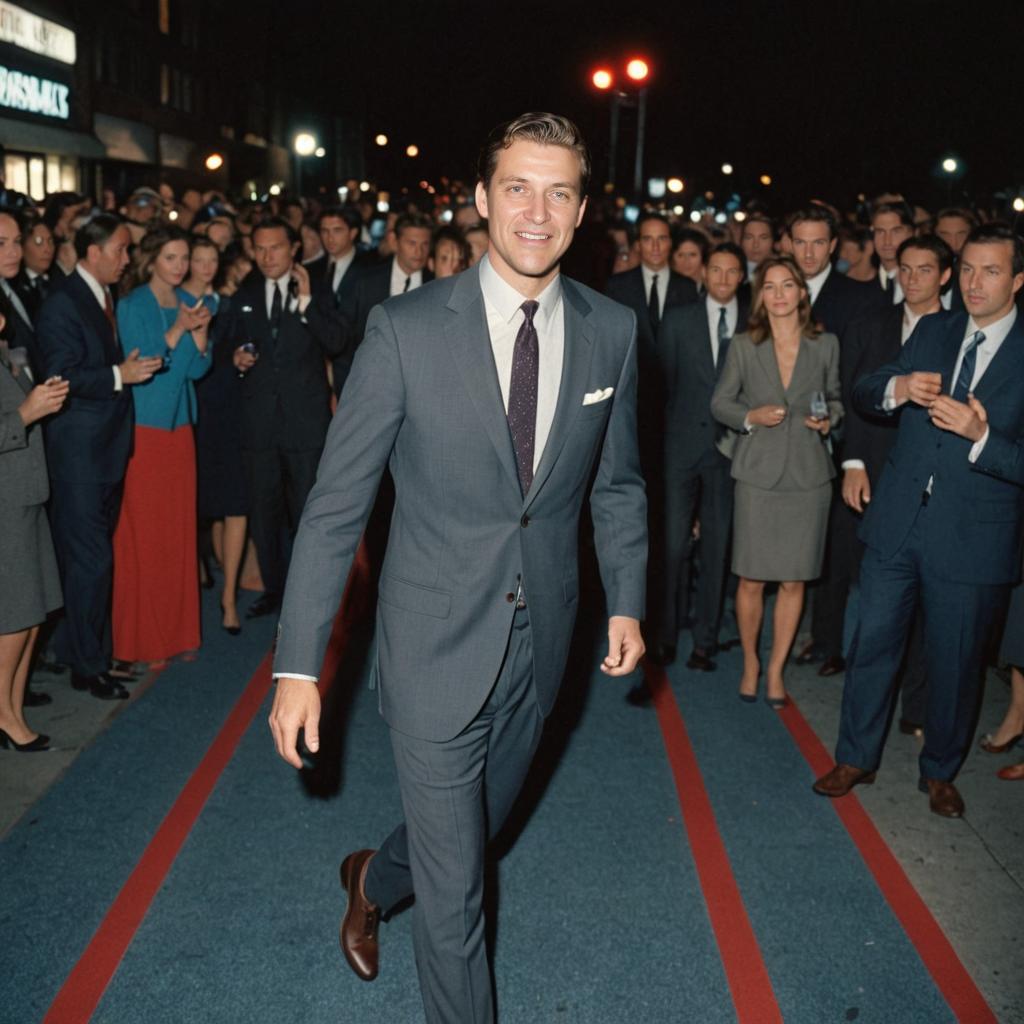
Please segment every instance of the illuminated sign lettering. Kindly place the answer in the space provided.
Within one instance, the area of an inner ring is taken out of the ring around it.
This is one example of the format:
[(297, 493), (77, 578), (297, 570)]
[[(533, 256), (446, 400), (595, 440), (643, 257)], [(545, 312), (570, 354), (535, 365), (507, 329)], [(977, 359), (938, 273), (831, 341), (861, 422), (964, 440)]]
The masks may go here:
[(0, 64), (0, 106), (64, 120), (69, 119), (69, 89), (67, 85), (9, 69)]
[(69, 64), (74, 64), (76, 60), (76, 37), (73, 31), (59, 24), (40, 17), (4, 0), (0, 0), (0, 41), (11, 43), (41, 55)]

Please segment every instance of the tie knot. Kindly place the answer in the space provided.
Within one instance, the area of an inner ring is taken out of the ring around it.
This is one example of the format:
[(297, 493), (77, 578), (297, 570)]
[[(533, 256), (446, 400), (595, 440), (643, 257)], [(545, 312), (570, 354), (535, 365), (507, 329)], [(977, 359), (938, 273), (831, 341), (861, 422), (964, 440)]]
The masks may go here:
[(523, 310), (526, 322), (532, 325), (534, 315), (539, 307), (539, 302), (536, 300), (528, 300), (523, 302), (520, 308)]
[(985, 339), (985, 335), (982, 330), (977, 330), (970, 338), (966, 351), (970, 351), (980, 345)]

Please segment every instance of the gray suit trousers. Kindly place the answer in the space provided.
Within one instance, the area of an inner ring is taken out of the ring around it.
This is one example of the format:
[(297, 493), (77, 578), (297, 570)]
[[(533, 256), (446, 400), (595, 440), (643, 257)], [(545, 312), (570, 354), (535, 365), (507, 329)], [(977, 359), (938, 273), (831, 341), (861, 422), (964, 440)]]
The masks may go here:
[(520, 790), (541, 735), (543, 723), (533, 684), (533, 643), (527, 611), (519, 610), (515, 615), (506, 654), (497, 680), (482, 709), (462, 732), (449, 741), (432, 742), (390, 730), (406, 820), (391, 833), (369, 863), (365, 885), (366, 897), (386, 911), (415, 893), (413, 943), (422, 996), (428, 1024), (487, 1024), (495, 1019), (494, 999), (485, 946), (483, 895), (485, 841), (502, 826)]

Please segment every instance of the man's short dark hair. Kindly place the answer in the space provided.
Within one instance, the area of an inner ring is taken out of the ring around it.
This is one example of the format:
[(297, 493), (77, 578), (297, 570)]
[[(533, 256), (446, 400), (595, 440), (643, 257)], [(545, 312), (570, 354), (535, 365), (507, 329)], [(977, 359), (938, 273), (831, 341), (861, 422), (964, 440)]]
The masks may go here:
[(733, 242), (729, 241), (717, 243), (710, 247), (704, 262), (708, 263), (712, 257), (718, 254), (727, 254), (732, 256), (738, 261), (741, 272), (741, 283), (746, 280), (747, 274), (747, 263), (745, 254), (740, 246)]
[(551, 113), (535, 112), (524, 114), (514, 120), (497, 125), (489, 135), (478, 160), (478, 176), (485, 189), (489, 187), (501, 150), (509, 148), (515, 141), (528, 141), (543, 145), (556, 145), (572, 150), (580, 160), (580, 198), (586, 195), (590, 176), (590, 157), (580, 129), (570, 119)]
[(324, 220), (328, 218), (340, 219), (347, 225), (350, 230), (362, 228), (363, 224), (362, 216), (354, 206), (342, 206), (338, 205), (324, 208), (319, 214), (316, 220), (316, 225), (318, 232), (321, 228)]
[(976, 226), (969, 234), (964, 247), (971, 244), (987, 244), (999, 242), (1009, 243), (1012, 248), (1012, 272), (1014, 276), (1024, 273), (1024, 241), (1008, 223), (995, 221)]
[(261, 231), (280, 228), (285, 231), (290, 245), (293, 245), (300, 242), (300, 237), (292, 225), (282, 217), (278, 216), (272, 216), (263, 219), (254, 225), (252, 231), (252, 237), (254, 244), (256, 234)]
[(949, 207), (941, 210), (937, 213), (934, 219), (936, 224), (940, 220), (946, 218), (956, 218), (961, 219), (968, 223), (972, 228), (977, 226), (978, 220), (974, 213), (964, 208), (958, 207)]
[(393, 228), (396, 238), (399, 238), (405, 230), (416, 228), (424, 229), (432, 233), (434, 228), (434, 225), (430, 218), (423, 214), (419, 213), (404, 213), (397, 217)]
[(913, 210), (905, 200), (888, 200), (871, 205), (871, 217), (872, 223), (877, 215), (884, 213), (892, 213), (897, 214), (902, 224), (912, 229), (916, 228)]
[(442, 225), (436, 229), (433, 236), (431, 248), (431, 256), (436, 257), (438, 245), (441, 241), (450, 241), (458, 247), (463, 267), (468, 266), (471, 256), (471, 248), (462, 231), (453, 225)]
[(774, 239), (776, 233), (775, 224), (771, 216), (761, 210), (748, 213), (742, 225), (741, 236), (744, 230), (750, 225), (757, 223), (762, 223), (767, 225)]
[(935, 234), (925, 234), (918, 236), (912, 236), (901, 243), (897, 250), (897, 262), (901, 261), (905, 251), (911, 249), (927, 251), (935, 255), (939, 266), (940, 274), (946, 270), (952, 268), (954, 261), (954, 255), (948, 244)]
[(702, 263), (706, 263), (711, 245), (707, 235), (703, 232), (693, 228), (681, 227), (675, 232), (672, 242), (672, 248), (673, 252), (686, 242), (696, 245), (700, 251)]
[(78, 259), (83, 260), (87, 258), (88, 250), (91, 245), (96, 245), (102, 248), (124, 222), (119, 216), (108, 213), (100, 213), (93, 216), (78, 228), (75, 234), (74, 245), (75, 252)]
[(640, 213), (635, 224), (636, 230), (638, 236), (643, 225), (648, 222), (654, 221), (663, 224), (671, 233), (671, 227), (667, 218), (660, 212), (653, 210), (648, 210)]
[(868, 244), (872, 242), (873, 238), (871, 230), (862, 225), (845, 223), (839, 225), (838, 232), (838, 236), (841, 242), (851, 242), (857, 246), (862, 252), (866, 249)]
[(812, 203), (796, 211), (787, 218), (786, 227), (790, 235), (797, 224), (805, 222), (823, 223), (828, 227), (830, 240), (837, 236), (838, 226), (835, 218), (831, 211), (823, 205), (816, 203)]

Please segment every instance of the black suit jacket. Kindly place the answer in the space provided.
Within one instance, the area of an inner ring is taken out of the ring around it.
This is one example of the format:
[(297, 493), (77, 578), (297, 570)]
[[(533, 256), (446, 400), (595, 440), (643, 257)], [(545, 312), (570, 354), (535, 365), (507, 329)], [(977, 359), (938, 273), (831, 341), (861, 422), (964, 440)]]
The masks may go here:
[[(377, 305), (390, 297), (390, 280), (395, 256), (378, 263), (364, 266), (350, 291), (342, 299), (338, 307), (346, 325), (347, 336), (344, 351), (335, 363), (335, 392), (340, 393), (356, 350), (363, 340), (370, 311)], [(424, 267), (422, 274), (423, 285), (433, 280), (433, 274)], [(339, 368), (342, 372), (339, 380)]]
[(62, 410), (47, 420), (45, 434), (48, 464), (51, 477), (78, 483), (117, 483), (123, 478), (132, 447), (133, 407), (128, 385), (116, 392), (112, 367), (123, 360), (123, 353), (112, 326), (85, 280), (75, 272), (56, 283), (41, 306), (36, 332), (43, 379), (59, 374), (70, 383), (69, 397)]
[[(672, 309), (663, 318), (658, 336), (658, 346), (662, 356), (667, 397), (664, 440), (665, 448), (665, 472), (667, 476), (681, 476), (714, 456), (716, 441), (722, 429), (710, 413), (710, 403), (728, 348), (720, 350), (717, 368), (712, 359), (711, 335), (705, 302), (696, 302)], [(736, 334), (746, 329), (749, 312), (749, 297), (737, 293), (738, 308)]]
[[(638, 357), (645, 347), (650, 354), (655, 350), (655, 335), (651, 328), (648, 302), (644, 284), (642, 268), (638, 266), (629, 271), (611, 276), (606, 284), (605, 295), (629, 307), (636, 314), (638, 338)], [(666, 296), (662, 311), (662, 320), (670, 309), (697, 301), (697, 288), (693, 281), (668, 269), (669, 276)]]
[(825, 332), (835, 334), (842, 345), (848, 328), (853, 322), (877, 309), (892, 305), (886, 293), (874, 282), (857, 282), (839, 272), (833, 266), (812, 307), (812, 317)]
[(856, 382), (885, 364), (895, 361), (900, 356), (904, 303), (900, 302), (877, 310), (855, 322), (850, 328), (841, 353), (841, 375), (844, 406), (846, 413), (843, 458), (860, 460), (864, 463), (872, 486), (876, 484), (897, 436), (900, 415), (871, 415), (854, 404), (852, 398)]
[(45, 378), (40, 376), (42, 368), (34, 326), (35, 321), (38, 317), (39, 303), (30, 304), (18, 283), (24, 274), (23, 269), (9, 284), (12, 290), (25, 307), (29, 320), (22, 317), (13, 303), (9, 303), (11, 307), (9, 330), (10, 336), (9, 345), (13, 348), (22, 347), (26, 349), (32, 374), (38, 384)]
[(325, 253), (305, 266), (310, 275), (313, 292), (320, 297), (324, 309), (333, 309), (342, 342), (340, 353), (332, 359), (332, 366), (335, 396), (339, 394), (350, 369), (355, 347), (358, 343), (354, 327), (349, 318), (351, 314), (349, 301), (359, 281), (369, 265), (361, 252), (356, 254), (335, 290), (332, 278), (328, 274), (330, 259)]
[(321, 449), (330, 419), (330, 400), (325, 361), (341, 354), (345, 338), (328, 300), (315, 290), (304, 314), (286, 309), (282, 316), (277, 338), (273, 337), (267, 310), (265, 277), (255, 268), (241, 284), (226, 314), (220, 337), (232, 350), (251, 339), (259, 344), (259, 359), (242, 379), (242, 447), (249, 451), (262, 451), (275, 447), (288, 451), (311, 451)]
[(24, 268), (18, 274), (11, 283), (34, 323), (37, 319), (43, 301), (51, 288), (51, 284), (49, 274), (36, 279), (41, 284), (33, 284)]

